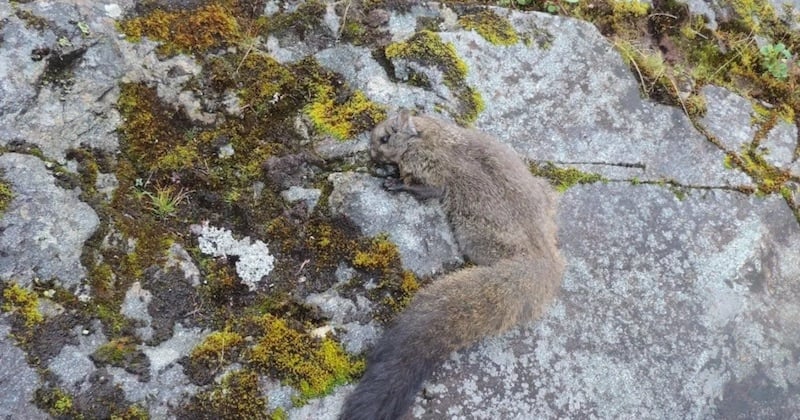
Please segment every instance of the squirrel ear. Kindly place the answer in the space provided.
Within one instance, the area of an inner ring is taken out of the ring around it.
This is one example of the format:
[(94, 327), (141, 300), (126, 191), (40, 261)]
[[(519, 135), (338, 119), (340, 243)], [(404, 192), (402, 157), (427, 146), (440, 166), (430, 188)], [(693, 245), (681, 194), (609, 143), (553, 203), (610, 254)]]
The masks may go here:
[(397, 116), (398, 127), (397, 125), (397, 131), (412, 135), (417, 135), (417, 131), (414, 125), (411, 111), (401, 107)]

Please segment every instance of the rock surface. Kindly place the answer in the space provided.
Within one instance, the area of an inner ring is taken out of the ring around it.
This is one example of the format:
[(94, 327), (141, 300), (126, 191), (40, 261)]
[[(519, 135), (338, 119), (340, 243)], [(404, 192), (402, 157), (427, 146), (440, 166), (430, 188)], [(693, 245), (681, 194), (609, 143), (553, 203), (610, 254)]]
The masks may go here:
[(0, 168), (4, 173), (4, 177), (9, 180), (14, 197), (0, 222), (0, 278), (13, 279), (21, 285), (27, 285), (36, 280), (48, 281), (52, 279), (66, 288), (75, 289), (85, 277), (86, 273), (80, 262), (81, 246), (92, 235), (99, 223), (99, 219), (92, 208), (79, 200), (77, 191), (65, 190), (56, 185), (54, 177), (47, 169), (44, 162), (33, 156), (14, 153), (7, 153), (0, 156)]
[[(467, 67), (466, 83), (480, 94), (486, 105), (473, 124), (511, 145), (528, 160), (601, 175), (605, 181), (571, 187), (563, 193), (559, 218), (560, 240), (568, 265), (560, 297), (542, 321), (484, 341), (454, 354), (428, 383), (413, 409), (413, 418), (796, 418), (800, 408), (800, 210), (800, 164), (797, 126), (780, 119), (764, 133), (750, 100), (726, 88), (708, 85), (699, 90), (707, 103), (707, 114), (693, 123), (681, 110), (642, 98), (637, 79), (614, 46), (591, 23), (545, 14), (494, 9), (530, 41), (502, 47), (460, 27), (449, 6), (415, 5), (402, 12), (378, 9), (371, 18), (375, 27), (385, 27), (387, 40), (401, 41), (432, 21)], [(45, 319), (30, 342), (19, 342), (17, 315), (0, 315), (0, 418), (54, 418), (33, 403), (35, 390), (56, 388), (71, 393), (76, 407), (90, 408), (99, 395), (141, 407), (153, 418), (174, 418), (193, 396), (218, 384), (223, 373), (242, 367), (234, 362), (209, 375), (210, 385), (196, 383), (184, 362), (213, 329), (191, 315), (209, 308), (225, 311), (281, 285), (258, 283), (267, 272), (281, 268), (281, 244), (262, 236), (238, 242), (230, 233), (248, 223), (247, 212), (233, 206), (234, 221), (212, 214), (180, 222), (202, 226), (210, 217), (227, 246), (199, 244), (216, 255), (212, 263), (253, 274), (238, 293), (222, 290), (209, 301), (197, 298), (209, 260), (201, 258), (196, 235), (180, 230), (162, 265), (146, 266), (124, 289), (114, 313), (91, 311), (82, 317), (56, 303), (56, 294), (82, 308), (93, 307), (98, 288), (81, 263), (93, 255), (84, 245), (96, 231), (104, 232), (104, 242), (130, 242), (121, 248), (138, 251), (148, 244), (134, 243), (100, 217), (124, 179), (113, 174), (114, 156), (119, 156), (119, 82), (142, 82), (154, 88), (158, 97), (201, 127), (238, 116), (214, 114), (198, 85), (203, 61), (184, 55), (163, 57), (155, 42), (127, 43), (117, 32), (114, 22), (133, 9), (133, 1), (0, 2), (0, 146), (0, 177), (14, 195), (0, 219), (0, 292), (13, 282), (37, 294)], [(384, 191), (380, 180), (365, 173), (366, 134), (346, 143), (319, 136), (304, 117), (294, 117), (297, 138), (281, 138), (288, 154), (269, 158), (253, 196), (258, 205), (281, 207), (293, 223), (323, 211), (348, 218), (367, 237), (385, 233), (397, 246), (404, 266), (422, 277), (454, 269), (463, 262), (438, 204)], [(343, 82), (391, 110), (403, 107), (434, 113), (457, 108), (457, 95), (444, 83), (425, 88), (399, 81), (411, 66), (440, 79), (442, 70), (375, 56), (371, 49), (339, 40), (346, 26), (336, 16), (343, 12), (330, 2), (316, 33), (269, 35), (257, 47), (284, 64), (311, 56)], [(350, 353), (364, 352), (380, 333), (373, 297), (353, 292), (351, 282), (364, 280), (348, 261), (333, 261), (328, 290), (303, 289), (293, 303), (328, 322), (314, 331), (331, 331)], [(333, 419), (352, 386), (346, 385), (301, 407), (291, 407), (298, 391), (262, 374), (258, 383), (270, 409), (283, 408), (292, 419)], [(91, 355), (114, 339), (100, 322), (124, 324), (141, 360), (139, 371), (98, 363)], [(68, 152), (78, 146), (112, 156), (95, 181), (102, 203), (83, 203), (81, 191), (61, 178), (79, 177), (80, 161)], [(761, 181), (725, 163), (751, 149), (785, 178), (780, 193), (750, 194)], [(722, 22), (731, 12), (716, 2), (690, 1), (690, 9)], [(213, 152), (235, 160), (241, 153), (230, 138), (219, 138)], [(267, 2), (264, 14), (294, 11), (302, 2)], [(296, 269), (299, 284), (322, 284), (307, 270)], [(104, 264), (125, 264), (124, 255), (101, 255)], [(37, 29), (19, 10), (41, 17), (47, 24)], [(66, 74), (53, 77), (55, 57), (65, 60)], [(232, 197), (192, 196), (193, 201), (223, 202)], [(262, 190), (277, 185), (276, 202)], [(228, 104), (231, 115), (242, 111), (242, 104)], [(326, 161), (308, 163), (309, 153)], [(288, 208), (302, 201), (305, 212)], [(162, 0), (158, 4), (195, 4)], [(322, 173), (321, 185), (311, 182)]]

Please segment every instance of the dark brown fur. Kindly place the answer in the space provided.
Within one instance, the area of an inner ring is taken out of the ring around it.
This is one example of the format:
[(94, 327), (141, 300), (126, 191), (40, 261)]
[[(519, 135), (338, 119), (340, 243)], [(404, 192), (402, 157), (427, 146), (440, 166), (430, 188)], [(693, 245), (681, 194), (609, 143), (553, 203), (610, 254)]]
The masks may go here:
[(433, 369), (453, 352), (487, 336), (499, 334), (520, 323), (539, 318), (554, 298), (560, 286), (564, 264), (557, 247), (555, 218), (556, 195), (546, 181), (532, 176), (526, 166), (511, 148), (482, 132), (465, 128), (428, 116), (413, 116), (405, 110), (376, 126), (372, 133), (370, 153), (376, 162), (397, 164), (402, 181), (386, 182), (387, 189), (407, 191), (421, 198), (440, 197), (461, 251), (475, 265), (444, 276), (417, 294), (409, 306), (381, 338), (368, 357), (366, 374), (346, 402), (340, 415), (341, 420), (395, 420), (406, 414), (422, 384), (430, 375)]

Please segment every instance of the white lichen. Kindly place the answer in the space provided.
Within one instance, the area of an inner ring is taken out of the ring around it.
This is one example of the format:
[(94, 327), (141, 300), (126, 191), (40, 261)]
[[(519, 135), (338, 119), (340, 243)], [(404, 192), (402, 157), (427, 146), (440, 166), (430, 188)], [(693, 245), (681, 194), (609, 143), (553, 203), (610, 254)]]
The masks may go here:
[(194, 234), (198, 235), (199, 248), (202, 253), (216, 257), (237, 256), (238, 260), (235, 265), (237, 274), (241, 280), (251, 291), (255, 290), (259, 281), (270, 273), (274, 266), (274, 257), (269, 254), (269, 250), (266, 244), (259, 240), (252, 241), (248, 236), (240, 240), (235, 239), (231, 231), (225, 229), (209, 226), (208, 222), (204, 222), (200, 225), (194, 225), (190, 228)]

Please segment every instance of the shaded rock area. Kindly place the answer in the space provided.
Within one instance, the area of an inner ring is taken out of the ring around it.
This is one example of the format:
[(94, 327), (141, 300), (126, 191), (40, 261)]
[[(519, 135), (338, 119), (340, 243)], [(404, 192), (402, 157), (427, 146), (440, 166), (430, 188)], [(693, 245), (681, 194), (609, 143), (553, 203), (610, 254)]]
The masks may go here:
[[(641, 71), (592, 23), (549, 14), (491, 7), (515, 32), (519, 42), (495, 46), (478, 30), (466, 30), (457, 18), (478, 7), (400, 1), (367, 10), (360, 4), (292, 1), (252, 2), (237, 8), (214, 7), (215, 1), (68, 1), (0, 2), (0, 194), (0, 405), (0, 418), (185, 418), (189, 412), (215, 418), (334, 419), (358, 376), (360, 359), (420, 283), (464, 264), (438, 202), (386, 191), (371, 169), (362, 108), (377, 104), (376, 116), (405, 107), (470, 124), (509, 144), (535, 168), (546, 168), (561, 192), (560, 243), (568, 266), (560, 295), (543, 319), (455, 353), (425, 385), (411, 412), (416, 419), (641, 418), (797, 419), (800, 408), (800, 152), (797, 116), (750, 97), (738, 78), (720, 85), (689, 86), (673, 107), (643, 97)], [(197, 9), (238, 31), (231, 42), (215, 27), (216, 47), (163, 50), (165, 41), (121, 35), (120, 21), (156, 10)], [(434, 34), (441, 46), (422, 49), (453, 65), (390, 55), (387, 44), (407, 41), (422, 32)], [(708, 28), (729, 27), (735, 11), (717, 1), (690, 1), (687, 10), (709, 18)], [(779, 16), (797, 31), (797, 1), (771, 1)], [(245, 29), (227, 20), (233, 11), (250, 16)], [(690, 93), (703, 110), (686, 109)], [(566, 173), (579, 178), (573, 183), (558, 178)]]

